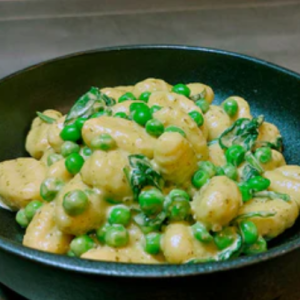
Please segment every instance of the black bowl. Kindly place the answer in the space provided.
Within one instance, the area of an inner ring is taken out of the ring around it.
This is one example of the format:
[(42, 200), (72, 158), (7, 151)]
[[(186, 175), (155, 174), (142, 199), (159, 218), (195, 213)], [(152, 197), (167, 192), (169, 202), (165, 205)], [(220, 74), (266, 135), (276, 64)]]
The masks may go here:
[[(65, 112), (78, 97), (92, 86), (100, 87), (133, 84), (148, 77), (161, 78), (173, 84), (180, 82), (202, 82), (211, 86), (215, 91), (217, 103), (228, 96), (235, 94), (246, 98), (250, 104), (254, 115), (264, 114), (267, 120), (274, 123), (281, 129), (285, 144), (285, 155), (289, 164), (300, 164), (300, 156), (298, 152), (300, 137), (300, 91), (300, 75), (266, 62), (250, 57), (218, 50), (180, 46), (130, 46), (105, 49), (75, 54), (46, 62), (29, 68), (5, 78), (0, 83), (0, 122), (1, 126), (0, 139), (0, 161), (26, 155), (24, 148), (24, 139), (36, 111), (51, 108), (57, 109)], [(57, 299), (61, 300), (94, 299), (124, 300), (165, 299), (179, 300), (200, 299), (232, 299), (255, 300), (262, 299), (271, 300), (298, 299), (300, 271), (300, 222), (271, 243), (271, 249), (263, 254), (239, 258), (224, 262), (189, 265), (146, 265), (88, 261), (50, 254), (26, 248), (21, 245), (23, 231), (17, 225), (14, 220), (14, 214), (0, 209), (0, 281), (14, 290), (31, 299)]]

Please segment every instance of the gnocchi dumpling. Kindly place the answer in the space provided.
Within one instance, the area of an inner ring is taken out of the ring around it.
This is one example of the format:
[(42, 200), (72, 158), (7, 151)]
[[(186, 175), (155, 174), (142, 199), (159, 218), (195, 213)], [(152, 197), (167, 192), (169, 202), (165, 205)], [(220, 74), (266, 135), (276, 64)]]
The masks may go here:
[[(148, 103), (150, 106), (155, 105), (157, 105), (163, 107), (170, 107), (176, 110), (180, 109), (186, 113), (187, 114), (194, 111), (198, 112), (202, 117), (203, 119), (204, 117), (201, 110), (198, 106), (195, 105), (195, 103), (186, 97), (182, 95), (174, 93), (160, 92), (154, 92), (156, 93), (152, 93), (149, 99)], [(207, 138), (208, 132), (208, 131), (206, 123), (205, 121), (199, 128), (200, 128), (205, 138)]]
[(115, 150), (107, 152), (101, 151), (95, 151), (87, 161), (84, 165), (81, 171), (81, 174), (83, 182), (90, 186), (103, 190), (104, 197), (108, 200), (115, 202), (121, 202), (132, 198), (132, 192), (123, 170), (128, 164), (128, 154), (121, 150)]
[(6, 161), (0, 163), (0, 192), (1, 198), (5, 205), (9, 206), (12, 209), (20, 209), (24, 207), (32, 200), (42, 200), (40, 194), (40, 186), (45, 177), (46, 173), (46, 168), (44, 164), (37, 160), (32, 158), (18, 158), (18, 159)]
[(209, 110), (205, 115), (205, 121), (207, 125), (208, 129), (208, 141), (210, 141), (217, 138), (231, 125), (232, 121), (230, 118), (221, 107), (213, 105), (211, 105)]
[(260, 235), (264, 237), (269, 239), (274, 238), (289, 228), (292, 227), (299, 214), (299, 210), (295, 200), (285, 201), (281, 199), (274, 199), (254, 198), (241, 207), (239, 214), (240, 215), (246, 214), (252, 212), (261, 212), (273, 214), (268, 217), (250, 217), (246, 219), (253, 221), (257, 228)]
[[(105, 217), (106, 211), (108, 204), (103, 198), (103, 193), (99, 190), (91, 190), (87, 185), (83, 183), (80, 175), (76, 175), (73, 179), (62, 188), (55, 200), (56, 204), (55, 213), (55, 221), (59, 230), (66, 234), (77, 235), (83, 234), (92, 230), (99, 228), (103, 221)], [(75, 190), (79, 190), (85, 192), (88, 198), (88, 205), (86, 210), (82, 213), (78, 215), (70, 215), (65, 211), (64, 206), (64, 198), (67, 193)]]
[(104, 117), (91, 119), (85, 122), (82, 131), (82, 136), (86, 144), (90, 147), (93, 139), (101, 134), (105, 133), (109, 134), (113, 137), (116, 142), (118, 147), (132, 154), (139, 153), (143, 154), (150, 158), (154, 157), (153, 156), (153, 151), (156, 139), (146, 133), (144, 129), (140, 126), (128, 120), (113, 117), (103, 116)]
[(193, 174), (197, 169), (197, 158), (195, 153), (192, 147), (188, 141), (180, 134), (176, 132), (166, 132), (160, 136), (156, 144), (154, 151), (154, 160), (156, 163), (160, 172), (161, 172), (165, 179), (176, 184), (190, 183), (191, 178)]
[(165, 257), (167, 262), (172, 263), (183, 263), (195, 258), (200, 259), (204, 259), (214, 257), (218, 251), (216, 247), (213, 243), (204, 244), (196, 240), (193, 236), (192, 230), (190, 226), (187, 222), (176, 222), (168, 225), (166, 228), (162, 238), (162, 251)]
[(300, 166), (295, 166), (290, 165), (286, 166), (283, 166), (273, 170), (265, 172), (264, 176), (270, 180), (271, 182), (269, 190), (286, 194), (288, 194), (298, 205), (300, 208)]
[(167, 83), (163, 80), (159, 79), (149, 78), (145, 80), (140, 82), (135, 85), (132, 92), (137, 99), (138, 99), (140, 95), (144, 92), (149, 92), (164, 91), (168, 92), (171, 91), (172, 86)]
[[(48, 131), (51, 126), (51, 124), (49, 124), (41, 120), (40, 117), (36, 117), (33, 121), (31, 127), (31, 128), (27, 136), (26, 141), (25, 147), (29, 154), (33, 157), (37, 159), (40, 159), (44, 153), (50, 146), (48, 140)], [(44, 115), (51, 118), (55, 120), (59, 119), (62, 116), (60, 112), (53, 110), (47, 110), (43, 112)]]
[(165, 128), (171, 125), (176, 126), (182, 129), (185, 133), (187, 139), (192, 146), (197, 156), (197, 160), (206, 160), (208, 157), (208, 149), (205, 138), (202, 132), (196, 124), (187, 114), (180, 110), (177, 110), (167, 107), (155, 112), (153, 116), (164, 124)]
[(241, 194), (235, 182), (234, 182), (225, 176), (218, 176), (212, 178), (209, 183), (200, 190), (193, 198), (192, 205), (192, 209), (194, 216), (196, 220), (203, 223), (210, 229), (214, 231), (220, 231), (224, 225), (228, 225), (231, 220), (237, 216), (239, 210), (242, 205), (242, 199)]
[(25, 246), (39, 250), (59, 254), (64, 254), (68, 252), (69, 246), (73, 236), (64, 233), (59, 230), (55, 221), (55, 202), (44, 204), (42, 208), (36, 213), (33, 219), (27, 228), (24, 238), (23, 243)]

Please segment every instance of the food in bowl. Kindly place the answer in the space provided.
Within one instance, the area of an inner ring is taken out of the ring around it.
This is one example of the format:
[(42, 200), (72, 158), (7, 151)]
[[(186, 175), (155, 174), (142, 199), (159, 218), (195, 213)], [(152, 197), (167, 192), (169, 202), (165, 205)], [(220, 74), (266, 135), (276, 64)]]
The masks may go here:
[(138, 263), (193, 263), (225, 260), (239, 256), (259, 253), (267, 250), (267, 242), (282, 233), (293, 225), (299, 214), (300, 199), (298, 195), (300, 180), (300, 166), (287, 166), (282, 152), (282, 138), (276, 126), (265, 121), (263, 116), (252, 117), (248, 103), (242, 97), (232, 96), (224, 100), (220, 106), (211, 104), (215, 95), (208, 85), (197, 83), (171, 85), (162, 80), (150, 78), (131, 86), (98, 89), (94, 87), (78, 99), (66, 115), (54, 110), (39, 112), (33, 121), (26, 140), (26, 149), (32, 158), (20, 158), (0, 163), (0, 201), (3, 206), (17, 211), (16, 222), (26, 230), (23, 241), (25, 246), (43, 251), (88, 259)]

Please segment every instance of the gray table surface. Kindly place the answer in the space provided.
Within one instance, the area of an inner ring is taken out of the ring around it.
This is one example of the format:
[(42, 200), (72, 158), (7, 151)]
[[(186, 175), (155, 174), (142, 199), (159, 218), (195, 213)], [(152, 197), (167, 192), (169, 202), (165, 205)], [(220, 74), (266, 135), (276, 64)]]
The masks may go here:
[[(84, 50), (116, 45), (161, 43), (166, 44), (183, 44), (204, 46), (224, 49), (255, 56), (275, 63), (300, 73), (300, 0), (153, 0), (149, 1), (127, 0), (0, 0), (0, 78), (25, 67), (58, 56)], [(0, 286), (0, 300), (20, 299), (10, 291)]]

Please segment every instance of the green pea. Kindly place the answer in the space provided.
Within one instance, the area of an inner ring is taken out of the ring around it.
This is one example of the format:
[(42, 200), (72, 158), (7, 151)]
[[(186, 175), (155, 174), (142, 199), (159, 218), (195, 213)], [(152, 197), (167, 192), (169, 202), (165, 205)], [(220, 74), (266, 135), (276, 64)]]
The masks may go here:
[(31, 221), (36, 213), (43, 205), (43, 203), (42, 202), (37, 200), (32, 200), (25, 208), (25, 214), (28, 220)]
[(210, 105), (205, 99), (201, 99), (195, 102), (195, 104), (201, 109), (204, 114), (209, 110)]
[(109, 226), (106, 231), (105, 238), (105, 242), (108, 246), (115, 247), (122, 247), (127, 245), (129, 241), (129, 236), (128, 232), (124, 226), (119, 224), (116, 224)]
[(261, 176), (257, 176), (250, 178), (247, 182), (250, 188), (254, 190), (255, 191), (261, 191), (265, 190), (269, 187), (271, 183), (270, 180)]
[(222, 105), (224, 110), (230, 117), (234, 117), (236, 114), (238, 110), (238, 105), (237, 101), (231, 98), (229, 98), (223, 102)]
[(204, 122), (204, 118), (203, 118), (202, 114), (197, 111), (192, 111), (188, 113), (190, 117), (194, 120), (197, 125), (198, 126), (202, 126)]
[(75, 124), (79, 131), (81, 132), (82, 129), (84, 124), (87, 119), (88, 118), (78, 118), (75, 122)]
[(217, 171), (216, 167), (212, 162), (208, 161), (201, 161), (199, 164), (199, 169), (204, 171), (207, 172), (210, 178), (214, 176), (215, 176), (215, 175)]
[(105, 224), (99, 228), (96, 232), (96, 236), (100, 243), (105, 244), (105, 237), (107, 229), (111, 226), (109, 224)]
[(182, 195), (179, 193), (175, 193), (173, 192), (168, 195), (164, 204), (164, 209), (169, 219), (173, 221), (178, 221), (186, 219), (189, 215), (191, 209), (189, 199), (186, 198), (186, 195)]
[(99, 149), (105, 151), (111, 150), (117, 147), (116, 142), (110, 134), (103, 133), (96, 137), (91, 141), (91, 144), (92, 148), (97, 149)]
[(81, 137), (81, 133), (80, 131), (75, 124), (71, 124), (64, 127), (60, 133), (60, 137), (65, 141), (70, 141), (74, 142), (78, 141)]
[(92, 155), (93, 152), (92, 149), (91, 149), (88, 147), (84, 147), (82, 150), (82, 154), (87, 157)]
[(175, 126), (170, 125), (172, 126), (167, 126), (169, 127), (165, 128), (165, 132), (176, 132), (180, 134), (184, 137), (186, 137), (186, 136), (185, 132), (180, 128)]
[(145, 252), (149, 254), (154, 255), (158, 254), (160, 252), (160, 248), (161, 234), (153, 232), (148, 234), (145, 237)]
[(158, 105), (153, 105), (150, 109), (150, 111), (151, 115), (152, 115), (158, 111), (162, 109), (162, 107)]
[(183, 95), (186, 97), (189, 97), (191, 92), (189, 88), (189, 87), (184, 84), (177, 84), (173, 86), (172, 91), (175, 93)]
[(95, 245), (93, 240), (87, 235), (82, 235), (73, 239), (70, 245), (70, 250), (74, 253), (76, 257), (79, 257), (86, 252), (93, 248), (94, 248)]
[(192, 227), (192, 231), (195, 238), (199, 241), (203, 243), (210, 243), (213, 239), (212, 235), (211, 235), (203, 224), (199, 223), (195, 223)]
[(162, 209), (163, 207), (164, 197), (162, 193), (158, 189), (154, 188), (147, 190), (141, 192), (138, 197), (138, 201), (141, 209), (147, 216), (152, 215), (159, 213)]
[(120, 224), (126, 226), (128, 225), (131, 219), (131, 214), (130, 209), (123, 205), (120, 205), (113, 207), (109, 214), (108, 221), (111, 224)]
[(89, 203), (89, 200), (87, 196), (83, 191), (79, 190), (72, 190), (65, 194), (63, 200), (63, 206), (64, 210), (68, 215), (73, 216), (77, 216), (81, 214), (86, 211), (87, 208)]
[(114, 117), (119, 118), (127, 119), (128, 121), (129, 117), (125, 112), (119, 112), (115, 114)]
[(131, 103), (129, 107), (129, 111), (132, 113), (137, 110), (142, 108), (143, 109), (149, 109), (149, 108), (146, 103), (142, 102), (135, 102)]
[(229, 178), (235, 181), (238, 179), (238, 171), (236, 167), (229, 163), (226, 163), (228, 164), (224, 165), (222, 169), (223, 169), (225, 175)]
[(225, 175), (225, 173), (223, 169), (223, 168), (218, 166), (217, 168), (216, 166), (216, 176), (221, 176)]
[(67, 141), (63, 143), (61, 147), (61, 154), (64, 156), (62, 157), (66, 157), (72, 153), (78, 153), (80, 150), (80, 148), (78, 144), (70, 141)]
[(126, 92), (126, 93), (119, 97), (118, 101), (119, 103), (129, 100), (137, 100), (135, 96), (130, 92)]
[(42, 183), (40, 187), (40, 194), (43, 199), (48, 202), (52, 201), (63, 186), (63, 181), (57, 178), (50, 177), (50, 178), (45, 179)]
[(22, 228), (26, 228), (29, 224), (30, 222), (26, 216), (25, 211), (26, 210), (22, 209), (18, 211), (16, 215), (16, 221)]
[(257, 254), (268, 251), (267, 250), (267, 244), (266, 240), (262, 237), (259, 237), (257, 241), (254, 244), (250, 245), (246, 245), (243, 250), (243, 252), (247, 255)]
[(139, 97), (139, 100), (141, 100), (147, 103), (149, 100), (149, 98), (151, 94), (151, 92), (145, 91), (147, 92), (143, 92)]
[(164, 126), (159, 120), (155, 119), (150, 119), (152, 120), (147, 121), (145, 128), (146, 128), (146, 132), (151, 135), (157, 137), (161, 135), (164, 131)]
[(245, 155), (245, 151), (243, 147), (239, 145), (232, 145), (227, 149), (225, 154), (227, 162), (235, 166), (239, 166), (244, 160)]
[(272, 157), (272, 151), (270, 147), (261, 147), (256, 150), (254, 156), (258, 159), (260, 163), (265, 164), (271, 161)]
[(47, 164), (49, 167), (60, 160), (63, 159), (63, 156), (59, 154), (53, 153), (55, 154), (50, 154), (47, 158)]
[(197, 170), (199, 171), (195, 172), (192, 178), (192, 183), (196, 188), (200, 188), (206, 184), (209, 180), (209, 174), (205, 171), (201, 170)]
[(247, 183), (243, 182), (245, 183), (240, 183), (238, 186), (240, 191), (242, 195), (242, 198), (243, 202), (246, 202), (252, 199), (253, 198), (252, 191), (250, 187)]
[(179, 189), (173, 189), (171, 192), (170, 190), (169, 197), (174, 198), (179, 197), (184, 198), (189, 201), (190, 201), (190, 197), (188, 193), (186, 191)]
[(142, 126), (144, 126), (147, 122), (147, 121), (151, 119), (152, 117), (149, 107), (145, 105), (144, 107), (142, 106), (138, 107), (137, 109), (133, 111), (132, 115), (132, 119), (137, 123)]
[(67, 256), (72, 257), (76, 257), (75, 253), (71, 250), (70, 250), (67, 252)]
[(233, 243), (235, 239), (235, 233), (232, 227), (226, 227), (219, 232), (215, 234), (214, 239), (216, 245), (219, 250), (223, 250), (233, 244)]
[(76, 153), (72, 153), (66, 158), (65, 162), (65, 166), (68, 172), (73, 175), (77, 174), (81, 169), (84, 163), (84, 159), (80, 154)]
[(252, 221), (248, 220), (244, 220), (239, 224), (243, 239), (245, 243), (249, 245), (253, 244), (257, 241), (259, 236), (258, 234), (258, 230), (256, 226)]

